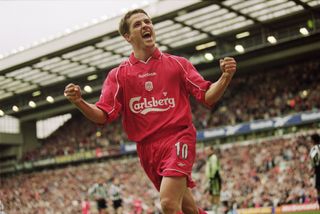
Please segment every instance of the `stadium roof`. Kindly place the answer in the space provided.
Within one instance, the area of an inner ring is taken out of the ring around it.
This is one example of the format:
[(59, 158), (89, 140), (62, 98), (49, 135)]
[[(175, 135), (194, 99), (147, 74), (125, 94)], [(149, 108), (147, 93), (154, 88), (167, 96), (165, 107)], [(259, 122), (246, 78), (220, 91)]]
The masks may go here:
[[(206, 1), (195, 0), (175, 1), (162, 0), (145, 8), (153, 19), (158, 45), (162, 51), (181, 54), (189, 58), (195, 65), (199, 65), (202, 70), (207, 67), (201, 64), (212, 64), (215, 59), (228, 55), (237, 55), (250, 53), (255, 50), (278, 45), (290, 41), (299, 40), (304, 41), (306, 37), (313, 38), (310, 51), (319, 50), (319, 32), (319, 22), (320, 0), (230, 0), (220, 1), (216, 0)], [(64, 86), (70, 82), (80, 83), (87, 86), (84, 94), (93, 100), (97, 98), (106, 72), (128, 57), (131, 51), (131, 46), (117, 33), (117, 27), (121, 17), (117, 16), (67, 34), (36, 46), (0, 59), (0, 114), (10, 114), (26, 120), (44, 117), (73, 109), (63, 96)], [(41, 111), (47, 111), (43, 115)]]

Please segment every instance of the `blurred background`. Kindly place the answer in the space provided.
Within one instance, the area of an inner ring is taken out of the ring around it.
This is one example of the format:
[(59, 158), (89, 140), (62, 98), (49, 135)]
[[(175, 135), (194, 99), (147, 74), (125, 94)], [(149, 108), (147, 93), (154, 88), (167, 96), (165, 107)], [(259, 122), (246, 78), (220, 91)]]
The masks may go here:
[[(152, 18), (157, 37), (157, 44), (161, 51), (182, 56), (190, 60), (203, 77), (214, 82), (220, 76), (219, 59), (230, 55), (238, 61), (238, 70), (223, 98), (210, 110), (191, 99), (193, 120), (197, 130), (197, 159), (193, 174), (198, 186), (193, 190), (198, 204), (207, 210), (211, 208), (204, 171), (206, 160), (205, 147), (212, 146), (220, 149), (222, 186), (220, 213), (288, 213), (298, 211), (302, 213), (315, 213), (318, 208), (314, 177), (309, 152), (313, 145), (310, 136), (315, 133), (320, 133), (320, 0), (210, 0), (94, 1), (7, 1), (1, 2), (0, 99), (0, 213), (84, 213), (83, 208), (88, 206), (91, 213), (98, 213), (89, 190), (103, 178), (107, 191), (116, 177), (123, 202), (123, 213), (160, 213), (159, 195), (144, 174), (137, 159), (135, 143), (129, 141), (121, 126), (121, 118), (108, 126), (97, 126), (86, 119), (63, 95), (64, 87), (71, 82), (78, 84), (82, 87), (84, 99), (93, 103), (99, 99), (102, 84), (108, 72), (131, 54), (131, 47), (117, 32), (118, 24), (124, 12), (136, 8), (144, 8)], [(107, 202), (112, 204), (112, 197), (108, 197)]]

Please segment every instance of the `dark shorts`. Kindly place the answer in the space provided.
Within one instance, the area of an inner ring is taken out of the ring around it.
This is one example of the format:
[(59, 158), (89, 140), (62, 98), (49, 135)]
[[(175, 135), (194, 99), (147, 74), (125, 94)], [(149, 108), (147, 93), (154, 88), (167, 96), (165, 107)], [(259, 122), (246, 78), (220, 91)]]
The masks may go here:
[(157, 190), (159, 191), (161, 185), (162, 177), (187, 177), (187, 186), (191, 188), (195, 186), (195, 184), (191, 177), (192, 167), (195, 159), (196, 149), (196, 134), (195, 130), (193, 126), (177, 131), (169, 131), (153, 139), (148, 139), (148, 140), (137, 143), (137, 150), (140, 160), (141, 165), (149, 178), (153, 183)]
[(98, 199), (97, 202), (98, 210), (104, 209), (107, 208), (106, 201), (105, 199)]
[(209, 193), (210, 195), (215, 196), (220, 196), (221, 186), (220, 182), (218, 180), (214, 180), (210, 182)]
[(320, 191), (320, 175), (316, 175), (315, 180), (315, 186), (318, 191)]
[(114, 200), (113, 203), (113, 208), (115, 209), (119, 209), (117, 208), (122, 207), (122, 199), (117, 199), (119, 200)]

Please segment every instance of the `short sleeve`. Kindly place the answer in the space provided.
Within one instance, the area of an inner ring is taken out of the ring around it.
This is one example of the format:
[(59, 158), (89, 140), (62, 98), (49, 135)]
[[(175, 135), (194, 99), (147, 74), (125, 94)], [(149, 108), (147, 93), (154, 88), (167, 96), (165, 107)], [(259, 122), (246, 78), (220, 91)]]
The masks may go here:
[(114, 68), (116, 69), (111, 70), (108, 75), (105, 81), (104, 82), (99, 100), (96, 104), (97, 107), (104, 111), (108, 115), (107, 122), (110, 122), (116, 119), (119, 115), (121, 111), (122, 106), (120, 102), (121, 90), (121, 88), (118, 76), (119, 74), (119, 68)]
[(180, 61), (182, 65), (184, 72), (184, 79), (186, 88), (191, 95), (195, 97), (196, 100), (208, 106), (209, 105), (205, 103), (205, 94), (207, 90), (208, 90), (212, 83), (209, 81), (204, 80), (204, 79), (190, 62), (184, 58), (180, 58)]

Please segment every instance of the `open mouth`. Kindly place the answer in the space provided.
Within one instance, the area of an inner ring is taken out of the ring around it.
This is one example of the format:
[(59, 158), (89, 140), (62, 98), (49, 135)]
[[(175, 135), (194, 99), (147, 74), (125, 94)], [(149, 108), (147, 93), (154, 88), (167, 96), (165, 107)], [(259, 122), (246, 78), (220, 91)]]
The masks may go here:
[(151, 39), (152, 35), (151, 36), (151, 32), (147, 32), (143, 33), (142, 37), (147, 40)]

